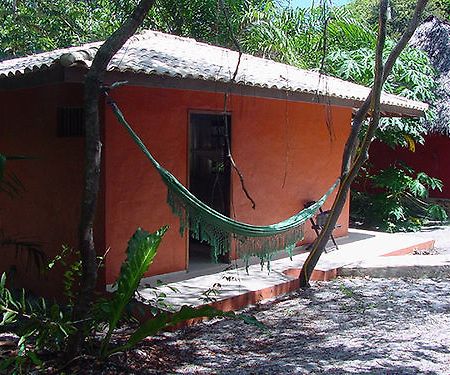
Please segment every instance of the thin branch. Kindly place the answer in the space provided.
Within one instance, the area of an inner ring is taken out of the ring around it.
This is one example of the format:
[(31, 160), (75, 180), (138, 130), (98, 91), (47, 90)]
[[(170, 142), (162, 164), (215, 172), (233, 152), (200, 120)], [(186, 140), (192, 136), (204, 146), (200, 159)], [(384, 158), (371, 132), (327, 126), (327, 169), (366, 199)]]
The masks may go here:
[[(88, 313), (93, 299), (93, 294), (97, 281), (97, 257), (93, 235), (93, 230), (100, 182), (101, 152), (102, 143), (100, 137), (99, 114), (98, 108), (101, 95), (100, 85), (110, 60), (136, 31), (143, 21), (149, 10), (156, 0), (141, 0), (132, 13), (120, 28), (115, 31), (100, 47), (85, 78), (84, 93), (84, 117), (86, 129), (85, 146), (85, 171), (83, 195), (81, 205), (81, 211), (79, 229), (79, 247), (82, 264), (82, 274), (79, 294), (74, 308), (73, 321), (83, 321)], [(72, 358), (80, 352), (84, 337), (82, 325), (78, 324), (76, 333), (70, 338), (66, 355), (68, 359)]]
[[(241, 187), (246, 197), (252, 204), (252, 209), (256, 209), (256, 204), (254, 200), (249, 193), (245, 185), (244, 177), (242, 173), (238, 167), (232, 155), (230, 142), (229, 127), (227, 114), (227, 110), (228, 98), (230, 94), (229, 92), (224, 92), (224, 109), (223, 109), (225, 124), (225, 137), (227, 149), (227, 156), (233, 169), (234, 169), (238, 176), (240, 181)], [(238, 52), (238, 60), (233, 74), (230, 81), (230, 85), (234, 83), (236, 79), (241, 62), (242, 52), (240, 44), (235, 35), (232, 28), (228, 13), (223, 0), (219, 0), (221, 8), (224, 14), (228, 30), (231, 37), (234, 45)]]
[[(368, 157), (368, 150), (372, 140), (378, 127), (380, 116), (380, 101), (382, 87), (390, 72), (396, 59), (405, 47), (415, 28), (426, 4), (428, 0), (418, 0), (414, 14), (407, 29), (398, 43), (389, 56), (386, 64), (383, 69), (382, 56), (386, 33), (386, 26), (387, 0), (381, 0), (380, 8), (379, 29), (379, 34), (377, 42), (374, 85), (365, 101), (357, 112), (353, 121), (351, 132), (347, 141), (344, 152), (340, 186), (332, 207), (331, 212), (324, 227), (314, 243), (310, 253), (302, 268), (299, 278), (301, 288), (309, 286), (309, 280), (314, 269), (324, 249), (341, 213), (347, 198), (351, 184), (362, 166)], [(356, 141), (363, 121), (369, 112), (371, 109), (372, 115), (367, 132), (361, 146), (359, 153), (351, 166), (352, 156), (356, 147)]]
[[(350, 168), (353, 154), (352, 150), (356, 148), (358, 140), (358, 135), (364, 120), (369, 112), (372, 101), (373, 87), (368, 96), (356, 113), (353, 119), (351, 133), (345, 145), (341, 174), (347, 174)], [(392, 69), (396, 60), (407, 44), (413, 34), (419, 23), (424, 9), (429, 0), (418, 0), (412, 17), (408, 25), (401, 38), (389, 55), (384, 68), (382, 83), (384, 84)]]

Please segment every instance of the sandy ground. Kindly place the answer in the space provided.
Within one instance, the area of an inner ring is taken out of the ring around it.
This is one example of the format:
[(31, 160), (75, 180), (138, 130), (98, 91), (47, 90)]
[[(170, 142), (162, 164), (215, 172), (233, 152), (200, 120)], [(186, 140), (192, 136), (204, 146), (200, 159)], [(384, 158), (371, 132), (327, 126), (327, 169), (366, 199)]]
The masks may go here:
[[(258, 306), (248, 311), (268, 326), (266, 332), (240, 321), (221, 320), (203, 323), (179, 332), (167, 334), (152, 340), (150, 344), (165, 348), (172, 358), (158, 373), (193, 374), (307, 374), (311, 373), (346, 374), (450, 374), (450, 279), (440, 280), (423, 279), (415, 280), (354, 278), (350, 279), (340, 279), (327, 283), (317, 283), (309, 290)], [(149, 369), (143, 373), (156, 373)]]
[[(265, 331), (239, 320), (214, 320), (171, 333), (166, 333), (145, 340), (134, 349), (111, 357), (108, 361), (82, 360), (69, 371), (79, 374), (352, 374), (450, 374), (450, 278), (432, 279), (403, 279), (339, 278), (330, 282), (317, 282), (309, 289), (258, 305), (245, 311), (266, 325)], [(414, 235), (435, 239), (437, 253), (450, 253), (450, 226), (422, 230)]]
[[(450, 279), (396, 279), (340, 278), (327, 283), (314, 282), (311, 289), (280, 298), (246, 310), (267, 326), (265, 331), (239, 321), (220, 320), (204, 323), (173, 333), (166, 333), (156, 338), (149, 339), (128, 356), (136, 363), (148, 363), (135, 373), (162, 374), (374, 374), (450, 374)], [(427, 228), (413, 235), (435, 239), (435, 253), (450, 253), (450, 226)], [(155, 370), (154, 361), (147, 361), (151, 348), (160, 352), (159, 370)]]

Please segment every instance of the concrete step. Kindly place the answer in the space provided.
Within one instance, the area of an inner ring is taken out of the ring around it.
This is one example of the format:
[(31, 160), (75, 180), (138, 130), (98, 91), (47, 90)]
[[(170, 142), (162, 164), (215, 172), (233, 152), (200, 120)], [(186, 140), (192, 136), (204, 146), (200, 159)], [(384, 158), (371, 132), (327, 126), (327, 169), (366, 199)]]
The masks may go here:
[(338, 275), (343, 276), (367, 276), (377, 278), (448, 278), (450, 277), (450, 253), (443, 255), (411, 255), (388, 257), (380, 257), (361, 260), (350, 265), (343, 267), (338, 270)]
[[(271, 262), (271, 272), (266, 269), (261, 270), (260, 264), (252, 265), (247, 270), (237, 264), (234, 268), (224, 271), (190, 277), (188, 273), (183, 281), (177, 274), (175, 279), (165, 278), (166, 285), (159, 289), (167, 295), (166, 302), (179, 309), (182, 305), (197, 306), (207, 304), (211, 304), (223, 310), (236, 310), (265, 299), (277, 296), (298, 289), (299, 285), (298, 276), (308, 254), (300, 252), (291, 259), (287, 258), (278, 259)], [(338, 239), (339, 250), (334, 251), (323, 254), (314, 271), (312, 279), (325, 281), (337, 277), (339, 269), (358, 262), (383, 256), (410, 253), (416, 250), (424, 250), (433, 248), (434, 241), (430, 239), (417, 238), (414, 234), (409, 236), (351, 229), (348, 237)], [(156, 282), (157, 276), (143, 280), (139, 292), (143, 299), (151, 300), (154, 296), (155, 291), (151, 286)]]

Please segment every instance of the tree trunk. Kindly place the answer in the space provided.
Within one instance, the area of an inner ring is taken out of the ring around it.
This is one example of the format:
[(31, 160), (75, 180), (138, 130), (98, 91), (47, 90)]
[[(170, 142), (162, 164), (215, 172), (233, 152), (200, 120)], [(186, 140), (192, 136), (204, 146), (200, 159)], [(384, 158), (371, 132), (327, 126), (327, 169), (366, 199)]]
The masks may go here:
[[(343, 155), (340, 185), (332, 207), (326, 223), (315, 241), (309, 254), (302, 268), (299, 278), (301, 288), (309, 287), (309, 281), (312, 273), (325, 248), (344, 206), (352, 183), (368, 156), (368, 150), (379, 124), (380, 114), (380, 99), (382, 86), (390, 73), (397, 58), (405, 47), (419, 24), (424, 8), (429, 0), (418, 0), (412, 17), (407, 28), (399, 41), (391, 52), (384, 66), (382, 62), (382, 56), (386, 32), (386, 19), (388, 0), (380, 0), (379, 33), (377, 43), (375, 67), (375, 77), (374, 84), (368, 96), (355, 115), (352, 123), (351, 132), (346, 143)], [(365, 136), (357, 156), (358, 137), (362, 124), (368, 114), (372, 116)]]
[(80, 289), (73, 313), (73, 319), (77, 327), (77, 332), (70, 338), (67, 349), (67, 357), (71, 358), (80, 353), (84, 341), (83, 324), (90, 309), (97, 280), (97, 268), (96, 253), (93, 235), (93, 226), (95, 217), (100, 178), (101, 146), (98, 106), (101, 95), (101, 82), (111, 59), (142, 23), (149, 10), (154, 5), (154, 0), (141, 0), (133, 12), (120, 28), (113, 33), (103, 44), (98, 51), (86, 76), (84, 90), (84, 118), (86, 130), (85, 149), (85, 173), (83, 197), (81, 204), (81, 214), (79, 226), (79, 247), (82, 264), (82, 273)]

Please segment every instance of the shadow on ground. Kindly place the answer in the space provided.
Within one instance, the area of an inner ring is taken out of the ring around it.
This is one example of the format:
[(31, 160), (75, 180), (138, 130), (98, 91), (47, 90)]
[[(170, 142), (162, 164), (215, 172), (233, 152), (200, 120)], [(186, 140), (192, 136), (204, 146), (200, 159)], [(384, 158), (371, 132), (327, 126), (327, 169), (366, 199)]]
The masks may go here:
[[(299, 373), (356, 374), (427, 374), (450, 373), (450, 338), (446, 336), (450, 329), (450, 280), (418, 280), (342, 279), (326, 284), (318, 283), (310, 290), (248, 310), (267, 326), (267, 332), (239, 321), (218, 321), (205, 323), (149, 341), (149, 344), (163, 345), (171, 354), (171, 359), (162, 373), (211, 374), (292, 374)], [(161, 372), (146, 368), (148, 373)]]

